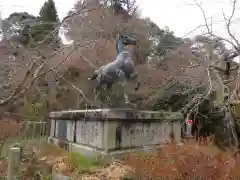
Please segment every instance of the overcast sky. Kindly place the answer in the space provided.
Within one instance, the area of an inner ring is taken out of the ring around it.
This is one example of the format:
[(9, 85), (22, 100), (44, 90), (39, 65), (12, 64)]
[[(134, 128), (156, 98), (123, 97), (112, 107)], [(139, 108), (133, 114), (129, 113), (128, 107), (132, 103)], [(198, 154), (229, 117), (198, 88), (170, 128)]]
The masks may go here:
[[(148, 16), (161, 27), (168, 26), (174, 31), (177, 36), (183, 36), (198, 26), (204, 23), (203, 17), (199, 8), (193, 5), (188, 5), (194, 3), (194, 0), (167, 0), (163, 1), (159, 0), (137, 0), (138, 5), (139, 4), (142, 11), (142, 15)], [(206, 13), (208, 17), (214, 15), (213, 20), (216, 33), (223, 36), (227, 35), (224, 29), (222, 11), (223, 8), (227, 16), (230, 16), (231, 0), (202, 0), (203, 3), (202, 6)], [(1, 9), (3, 17), (6, 17), (13, 12), (26, 11), (32, 14), (37, 15), (41, 6), (42, 6), (45, 0), (0, 0)], [(63, 18), (67, 13), (73, 6), (76, 0), (55, 0), (58, 12), (60, 18)], [(240, 16), (239, 9), (238, 7), (235, 17), (235, 26), (239, 26)], [(194, 34), (200, 33), (200, 30), (196, 30)]]

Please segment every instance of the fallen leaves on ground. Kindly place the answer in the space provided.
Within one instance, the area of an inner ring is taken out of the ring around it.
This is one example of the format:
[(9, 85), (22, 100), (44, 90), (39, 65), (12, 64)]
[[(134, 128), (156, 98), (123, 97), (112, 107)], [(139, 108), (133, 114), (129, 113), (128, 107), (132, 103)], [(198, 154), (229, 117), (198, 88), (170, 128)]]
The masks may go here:
[(131, 173), (134, 171), (131, 167), (127, 165), (123, 165), (123, 164), (118, 162), (114, 162), (107, 167), (100, 169), (96, 172), (91, 174), (84, 174), (79, 177), (79, 179), (84, 180), (122, 180), (122, 179), (126, 174)]

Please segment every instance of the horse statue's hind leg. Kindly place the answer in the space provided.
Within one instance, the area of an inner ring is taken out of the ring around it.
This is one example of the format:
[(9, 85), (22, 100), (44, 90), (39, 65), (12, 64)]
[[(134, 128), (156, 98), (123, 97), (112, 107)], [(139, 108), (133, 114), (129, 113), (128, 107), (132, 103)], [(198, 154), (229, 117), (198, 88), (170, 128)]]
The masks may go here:
[[(88, 78), (88, 80), (93, 80), (97, 79), (98, 83), (99, 84), (95, 87), (93, 92), (95, 96), (95, 100), (98, 99), (99, 95), (99, 92), (104, 89), (106, 89), (108, 93), (109, 93), (112, 88), (113, 83), (109, 82), (108, 84), (102, 84), (103, 81), (101, 80), (105, 78), (103, 76), (105, 75), (100, 74), (99, 69), (98, 71), (94, 71), (94, 72), (92, 76), (93, 77)], [(106, 100), (109, 100), (109, 96), (108, 97), (107, 95)]]
[[(119, 80), (118, 78), (119, 82), (123, 88), (123, 92), (124, 100), (126, 104), (132, 107), (135, 107), (136, 105), (130, 102), (129, 99), (129, 93), (126, 87), (127, 78), (125, 72), (121, 70), (120, 69), (118, 74)], [(135, 90), (137, 88), (136, 86)], [(137, 86), (139, 86), (138, 84)]]
[(140, 80), (141, 82), (140, 77), (138, 73), (139, 72), (135, 72), (131, 74), (129, 78), (129, 80), (137, 81), (136, 84), (135, 89), (133, 90), (137, 91), (138, 91), (138, 90), (140, 86)]
[(102, 88), (102, 85), (99, 80), (101, 78), (100, 75), (101, 77), (100, 70), (101, 69), (98, 69), (94, 71), (91, 77), (88, 78), (88, 80), (93, 80), (97, 79), (99, 83), (93, 90), (93, 92), (95, 100), (98, 98), (100, 89)]
[(118, 73), (118, 80), (120, 84), (123, 88), (123, 92), (124, 98), (125, 103), (128, 104), (130, 103), (128, 95), (126, 92), (126, 85), (125, 87), (126, 83), (126, 75), (124, 71), (120, 70), (119, 69), (117, 75)]

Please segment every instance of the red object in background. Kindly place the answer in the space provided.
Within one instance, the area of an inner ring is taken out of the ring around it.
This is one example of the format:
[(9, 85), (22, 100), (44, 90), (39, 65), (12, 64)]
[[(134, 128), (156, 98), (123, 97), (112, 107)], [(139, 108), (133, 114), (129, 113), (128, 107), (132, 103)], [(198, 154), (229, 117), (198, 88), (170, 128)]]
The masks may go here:
[(192, 124), (194, 122), (192, 120), (188, 120), (188, 124)]

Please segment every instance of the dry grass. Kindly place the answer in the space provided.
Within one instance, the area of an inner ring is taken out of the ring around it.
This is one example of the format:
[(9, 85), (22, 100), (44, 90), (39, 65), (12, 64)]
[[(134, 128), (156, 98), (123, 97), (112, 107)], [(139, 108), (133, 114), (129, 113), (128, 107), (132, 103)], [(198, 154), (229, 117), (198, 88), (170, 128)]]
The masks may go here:
[(165, 148), (161, 149), (158, 153), (141, 156), (134, 154), (129, 154), (124, 162), (129, 165), (135, 169), (135, 172), (130, 175), (133, 179), (138, 179), (155, 180), (161, 178), (166, 177), (170, 180), (177, 180), (194, 179), (195, 176), (201, 179), (209, 179), (213, 180), (226, 179), (232, 179), (240, 176), (240, 158), (234, 158), (232, 153), (227, 152), (223, 152), (213, 146), (200, 146), (190, 143), (180, 146), (172, 144)]

